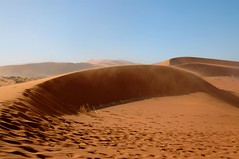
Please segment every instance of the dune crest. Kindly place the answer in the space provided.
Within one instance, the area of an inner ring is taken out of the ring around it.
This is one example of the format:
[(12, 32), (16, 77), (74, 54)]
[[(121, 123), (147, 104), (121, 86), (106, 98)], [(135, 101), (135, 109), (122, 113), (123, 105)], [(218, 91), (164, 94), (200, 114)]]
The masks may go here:
[(212, 77), (215, 76), (224, 76), (239, 77), (239, 67), (224, 66), (218, 65), (209, 64), (199, 63), (185, 63), (187, 64), (183, 64), (177, 65), (177, 67), (190, 71), (195, 72), (201, 75), (202, 76)]
[(210, 64), (221, 65), (226, 66), (239, 67), (239, 62), (235, 61), (222, 60), (216, 59), (205, 58), (195, 57), (176, 57), (178, 58), (173, 58), (169, 60), (171, 66), (172, 65), (177, 65), (189, 63), (199, 63)]
[(187, 71), (189, 71), (199, 75), (200, 76), (207, 77), (224, 76), (239, 77), (239, 62), (233, 61), (222, 60), (216, 59), (203, 58), (195, 57), (176, 57), (178, 58), (173, 58), (169, 60), (159, 63), (156, 64), (158, 65), (162, 65), (171, 66), (183, 69)]

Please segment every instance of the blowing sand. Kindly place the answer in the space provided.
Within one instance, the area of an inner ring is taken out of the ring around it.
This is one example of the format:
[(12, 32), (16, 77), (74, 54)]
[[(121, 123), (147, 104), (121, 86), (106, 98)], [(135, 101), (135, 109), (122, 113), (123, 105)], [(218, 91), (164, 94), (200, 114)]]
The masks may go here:
[[(135, 65), (133, 66), (123, 66), (95, 69), (77, 72), (49, 79), (44, 79), (23, 84), (4, 87), (0, 88), (0, 92), (8, 90), (9, 93), (18, 90), (14, 97), (8, 94), (1, 98), (0, 142), (0, 158), (116, 158), (237, 158), (239, 154), (239, 98), (237, 94), (239, 84), (237, 80), (233, 81), (235, 86), (227, 86), (227, 81), (232, 79), (223, 78), (219, 83), (215, 77), (208, 77), (202, 78), (192, 73), (175, 68), (165, 66), (145, 65)], [(84, 108), (91, 108), (91, 112), (78, 113)]]

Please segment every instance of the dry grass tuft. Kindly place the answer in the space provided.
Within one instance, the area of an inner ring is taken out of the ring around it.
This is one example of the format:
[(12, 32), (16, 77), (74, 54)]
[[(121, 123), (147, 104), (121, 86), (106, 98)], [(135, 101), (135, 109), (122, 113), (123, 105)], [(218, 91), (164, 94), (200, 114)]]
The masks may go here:
[(92, 113), (92, 112), (96, 113), (96, 110), (94, 106), (91, 106), (87, 104), (80, 106), (79, 113), (86, 114)]

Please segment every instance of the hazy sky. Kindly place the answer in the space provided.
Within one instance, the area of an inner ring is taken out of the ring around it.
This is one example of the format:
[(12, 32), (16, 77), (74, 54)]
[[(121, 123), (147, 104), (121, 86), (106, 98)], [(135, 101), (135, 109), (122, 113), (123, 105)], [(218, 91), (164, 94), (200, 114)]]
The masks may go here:
[(157, 62), (177, 56), (195, 56), (215, 58), (221, 58), (230, 60), (239, 61), (239, 0), (0, 0), (0, 65), (47, 61), (65, 61), (78, 62), (93, 59), (123, 59), (137, 62), (150, 63)]

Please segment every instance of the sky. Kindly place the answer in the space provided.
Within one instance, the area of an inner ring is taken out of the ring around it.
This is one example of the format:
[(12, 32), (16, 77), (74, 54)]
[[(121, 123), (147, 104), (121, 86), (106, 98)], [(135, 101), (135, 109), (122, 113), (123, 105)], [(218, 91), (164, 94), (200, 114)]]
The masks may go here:
[(122, 59), (140, 63), (153, 63), (163, 61), (174, 57), (187, 56), (191, 56), (222, 59), (239, 61), (239, 0), (0, 0), (0, 65), (16, 64), (38, 62), (52, 61), (59, 62), (79, 62), (86, 61), (90, 59)]

